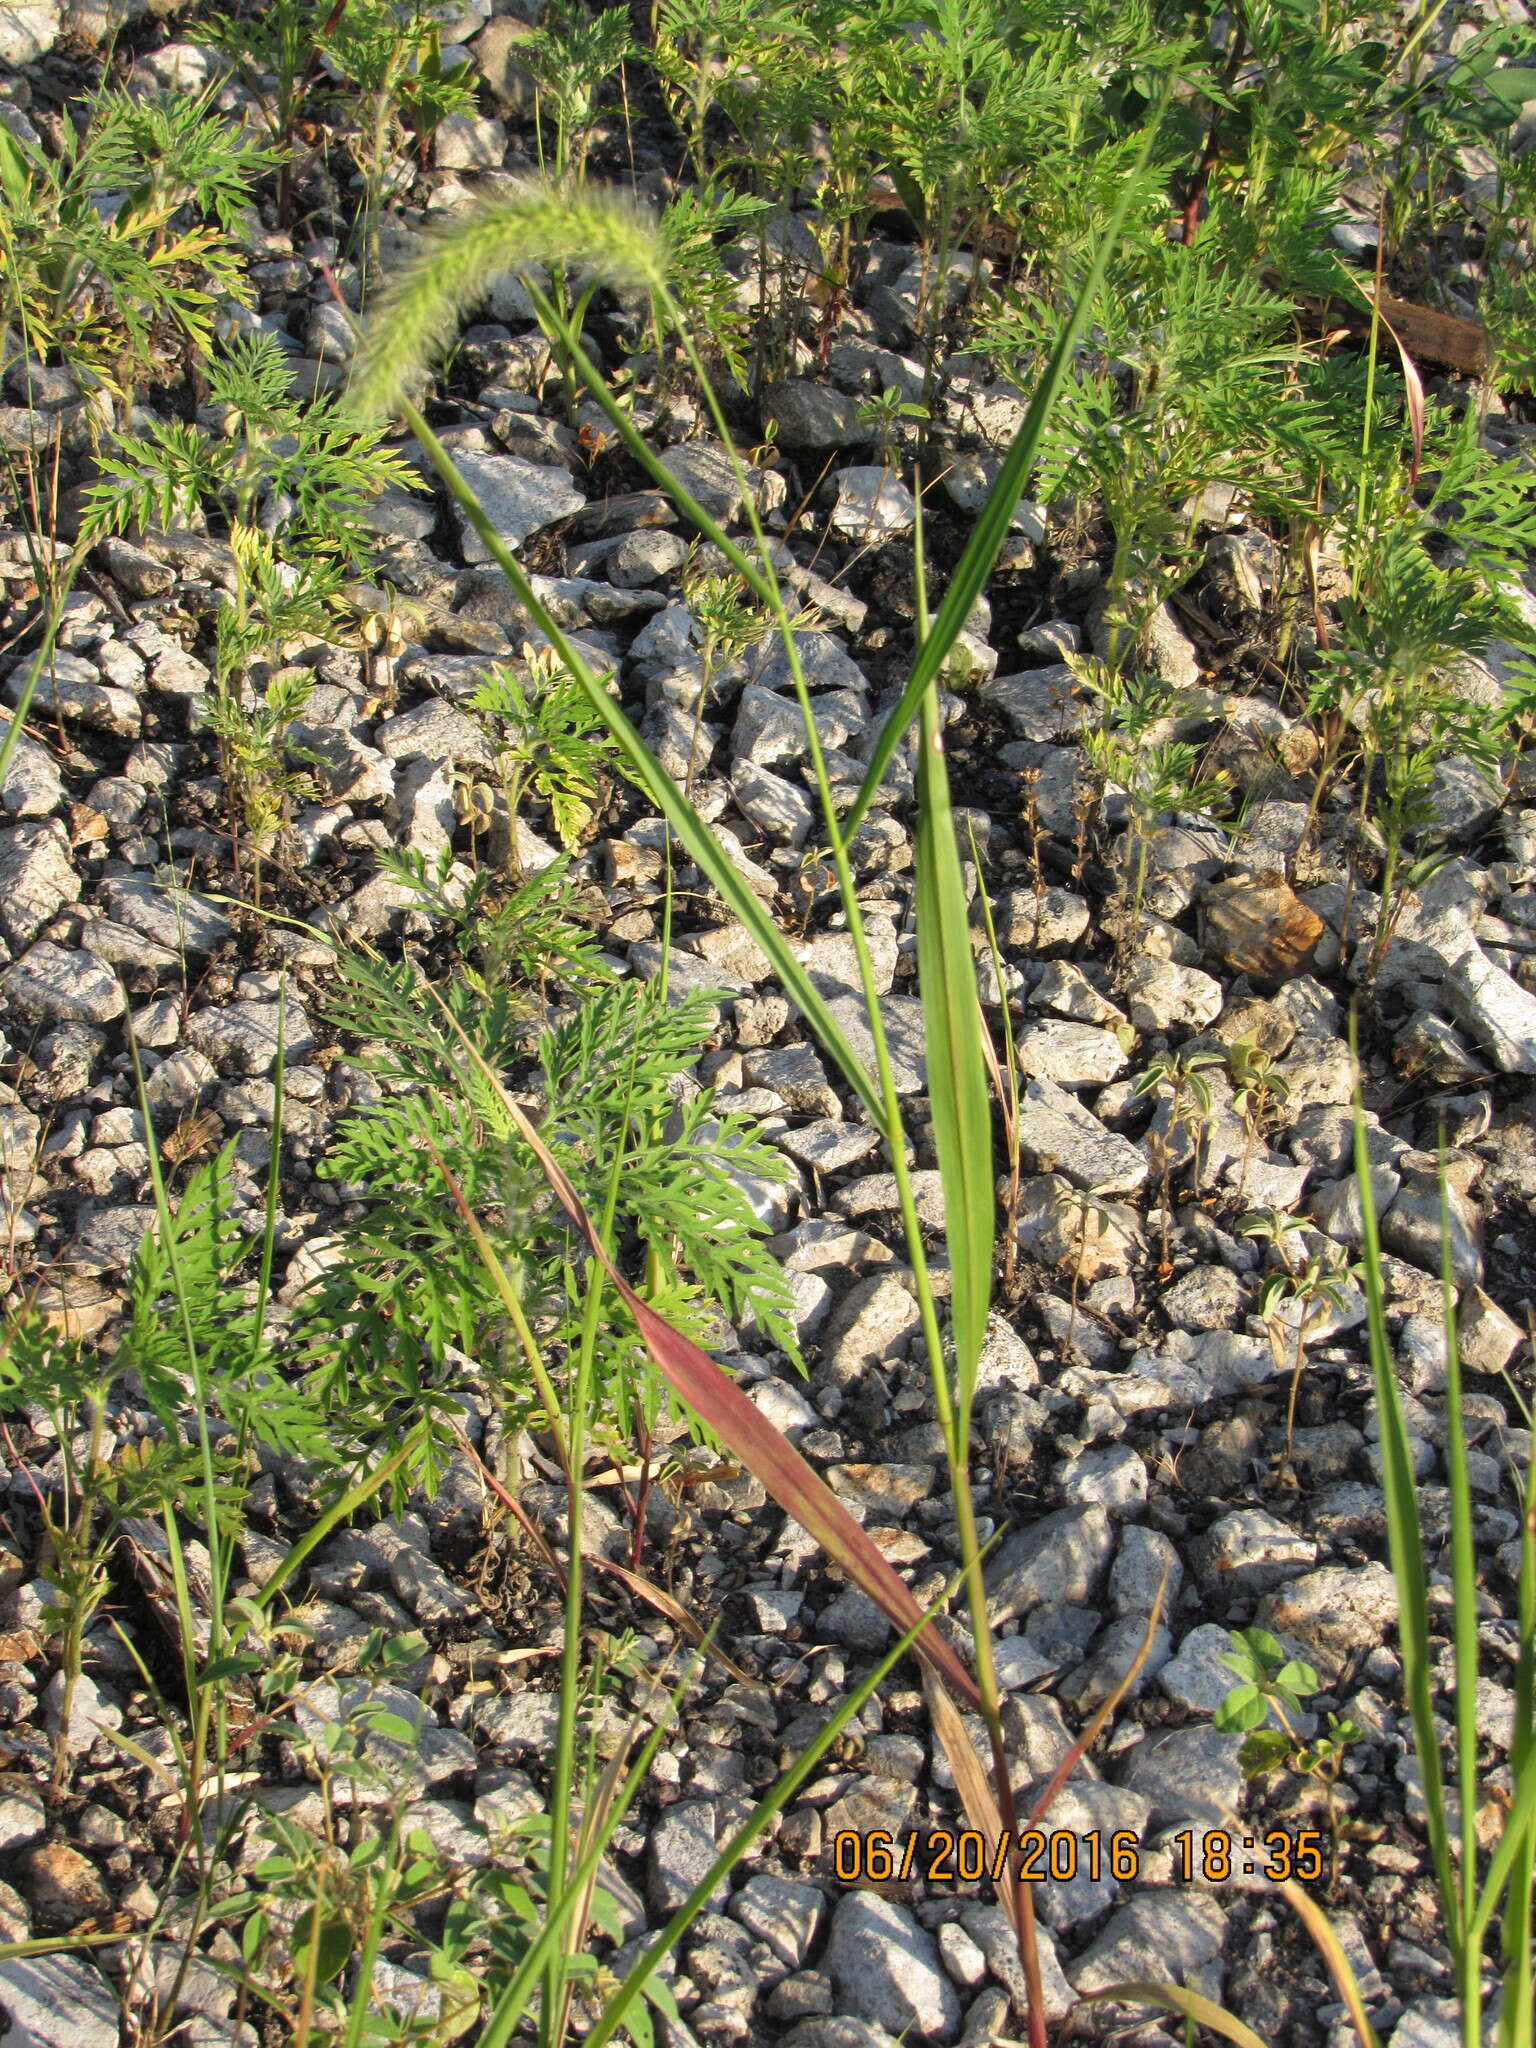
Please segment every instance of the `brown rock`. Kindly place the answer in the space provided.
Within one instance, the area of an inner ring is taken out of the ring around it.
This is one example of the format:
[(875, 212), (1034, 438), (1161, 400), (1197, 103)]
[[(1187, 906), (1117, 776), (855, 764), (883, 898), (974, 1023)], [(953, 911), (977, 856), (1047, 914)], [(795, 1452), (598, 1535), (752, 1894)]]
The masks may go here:
[(1308, 967), (1326, 928), (1321, 917), (1301, 903), (1283, 876), (1268, 874), (1211, 885), (1205, 892), (1201, 907), (1201, 938), (1207, 954), (1237, 972), (1245, 973), (1257, 982), (1272, 983), (1287, 980)]
[(28, 1890), (39, 1932), (66, 1932), (111, 1910), (111, 1898), (96, 1868), (86, 1857), (62, 1842), (50, 1842), (33, 1849), (25, 1860)]
[(1070, 1182), (1056, 1174), (1026, 1180), (1021, 1187), (1016, 1214), (1016, 1230), (1020, 1246), (1040, 1262), (1082, 1285), (1129, 1272), (1140, 1236), (1137, 1213), (1127, 1205), (1077, 1193)]
[(1247, 1039), (1258, 1052), (1278, 1058), (1285, 1054), (1297, 1035), (1296, 1021), (1273, 1003), (1260, 998), (1249, 997), (1230, 1000), (1211, 1028), (1214, 1035), (1228, 1045)]

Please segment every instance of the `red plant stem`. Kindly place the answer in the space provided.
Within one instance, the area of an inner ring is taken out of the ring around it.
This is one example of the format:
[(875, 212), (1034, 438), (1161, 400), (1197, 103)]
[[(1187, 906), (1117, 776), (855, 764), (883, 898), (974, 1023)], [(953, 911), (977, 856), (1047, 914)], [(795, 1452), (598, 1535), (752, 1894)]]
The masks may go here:
[[(1194, 245), (1211, 174), (1220, 156), (1219, 135), (1222, 107), (1218, 104), (1213, 106), (1205, 144), (1183, 211), (1182, 244), (1186, 249)], [(1224, 89), (1230, 90), (1245, 55), (1245, 39), (1243, 27), (1240, 22), (1233, 31), (1233, 41), (1224, 76)]]

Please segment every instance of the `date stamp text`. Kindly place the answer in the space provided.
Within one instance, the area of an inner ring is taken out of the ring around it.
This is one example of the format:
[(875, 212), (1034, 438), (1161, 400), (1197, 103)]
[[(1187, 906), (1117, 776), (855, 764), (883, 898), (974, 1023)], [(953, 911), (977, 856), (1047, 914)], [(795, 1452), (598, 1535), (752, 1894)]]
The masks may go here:
[[(981, 1882), (1070, 1882), (1081, 1876), (1133, 1884), (1141, 1878), (1143, 1849), (1138, 1835), (1128, 1831), (1101, 1834), (1042, 1828), (1007, 1831), (993, 1844), (979, 1831), (938, 1828), (898, 1836), (887, 1830), (837, 1832), (831, 1844), (836, 1881), (844, 1884), (923, 1883), (934, 1887)], [(1175, 1881), (1218, 1885), (1245, 1878), (1316, 1883), (1326, 1875), (1329, 1862), (1327, 1835), (1323, 1831), (1273, 1829), (1255, 1835), (1185, 1830), (1168, 1838)]]

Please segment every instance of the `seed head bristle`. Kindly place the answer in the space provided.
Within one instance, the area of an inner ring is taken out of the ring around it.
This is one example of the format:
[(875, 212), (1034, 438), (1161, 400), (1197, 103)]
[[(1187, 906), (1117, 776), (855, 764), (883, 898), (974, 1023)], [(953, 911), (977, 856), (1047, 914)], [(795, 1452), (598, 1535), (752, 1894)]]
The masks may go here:
[(561, 264), (620, 289), (659, 290), (666, 281), (666, 245), (652, 218), (633, 200), (586, 186), (567, 191), (532, 183), (511, 195), (483, 202), (434, 233), (401, 269), (376, 302), (367, 321), (350, 388), (350, 409), (363, 418), (389, 412), (444, 352), (465, 315), (476, 307), (498, 277), (537, 265)]

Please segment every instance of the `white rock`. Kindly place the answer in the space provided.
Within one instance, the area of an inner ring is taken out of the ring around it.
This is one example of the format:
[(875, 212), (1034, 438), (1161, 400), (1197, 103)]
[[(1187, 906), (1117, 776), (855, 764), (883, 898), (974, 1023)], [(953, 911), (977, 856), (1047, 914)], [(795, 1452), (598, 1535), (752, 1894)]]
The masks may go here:
[(1513, 977), (1490, 961), (1479, 945), (1471, 942), (1443, 980), (1441, 989), (1454, 1017), (1463, 1027), (1473, 1050), (1486, 1055), (1504, 1073), (1536, 1074), (1536, 996), (1524, 989)]
[(1025, 1028), (1016, 1035), (1016, 1060), (1022, 1073), (1069, 1087), (1104, 1084), (1116, 1078), (1128, 1063), (1125, 1050), (1113, 1032), (1093, 1025), (1051, 1020)]
[(121, 2008), (118, 1997), (98, 1971), (84, 1960), (68, 1955), (10, 1957), (0, 1962), (0, 2004), (10, 2019), (6, 2037), (8, 2048), (119, 2048)]
[(1160, 1032), (1176, 1026), (1205, 1027), (1219, 1015), (1225, 1000), (1222, 984), (1199, 969), (1155, 959), (1139, 961), (1127, 978), (1126, 993), (1131, 1022), (1141, 1032)]
[(35, 62), (51, 49), (61, 29), (61, 10), (54, 0), (20, 0), (20, 4), (0, 6), (0, 64), (15, 70)]
[(1397, 1595), (1391, 1572), (1381, 1563), (1369, 1562), (1356, 1566), (1326, 1566), (1297, 1578), (1261, 1600), (1255, 1619), (1258, 1625), (1278, 1634), (1296, 1637), (1326, 1682), (1336, 1676), (1352, 1653), (1381, 1643), (1397, 1618)]
[(1019, 1132), (1022, 1151), (1033, 1173), (1059, 1172), (1079, 1188), (1094, 1188), (1107, 1195), (1131, 1194), (1145, 1183), (1149, 1169), (1145, 1155), (1127, 1140), (1111, 1132), (1070, 1094), (1049, 1080), (1031, 1080), (1020, 1103)]
[[(586, 501), (562, 469), (532, 463), (516, 456), (460, 452), (456, 458), (457, 465), (480, 502), (490, 524), (505, 545), (514, 549), (532, 534), (579, 511)], [(491, 561), (490, 550), (462, 513), (458, 513), (462, 553), (467, 564)]]
[(915, 521), (915, 503), (909, 490), (893, 474), (877, 465), (857, 465), (836, 472), (837, 495), (831, 515), (832, 528), (868, 545), (910, 533)]
[(81, 881), (70, 860), (68, 835), (59, 821), (22, 823), (0, 834), (0, 923), (14, 947), (25, 947), (65, 904), (79, 900)]
[(1117, 1911), (1094, 1942), (1069, 1970), (1070, 1981), (1081, 1994), (1106, 1989), (1116, 1984), (1137, 1980), (1170, 1981), (1180, 1985), (1221, 1952), (1227, 1915), (1213, 1897), (1166, 1891), (1147, 1891), (1138, 1894)]
[(30, 1022), (76, 1022), (104, 1024), (121, 1014), (127, 1004), (121, 983), (96, 956), (86, 951), (66, 949), (40, 941), (0, 976), (0, 988), (14, 1005), (18, 1015)]
[(1016, 1618), (1045, 1601), (1062, 1601), (1081, 1606), (1092, 1601), (1110, 1561), (1115, 1541), (1112, 1524), (1104, 1507), (1096, 1503), (1059, 1510), (1004, 1541), (987, 1573), (989, 1610), (996, 1624)]
[[(12, 755), (0, 796), (0, 811), (12, 817), (29, 818), (46, 816), (63, 801), (62, 779), (52, 757), (45, 748), (23, 733)], [(0, 743), (5, 742), (11, 721), (7, 714), (0, 712)]]
[[(87, 1674), (80, 1673), (69, 1699), (69, 1719), (64, 1731), (66, 1744), (71, 1750), (88, 1748), (100, 1733), (121, 1727), (122, 1711)], [(44, 1703), (49, 1726), (56, 1730), (62, 1727), (66, 1687), (64, 1672), (55, 1673), (44, 1694)]]
[(904, 1907), (875, 1893), (846, 1891), (835, 1908), (826, 1962), (842, 2012), (883, 2027), (893, 2035), (939, 2042), (951, 2041), (960, 2026), (960, 2001), (940, 1961), (936, 1942)]
[(505, 159), (507, 143), (505, 127), (498, 119), (461, 114), (448, 114), (437, 125), (433, 147), (434, 161), (440, 169), (498, 170)]

